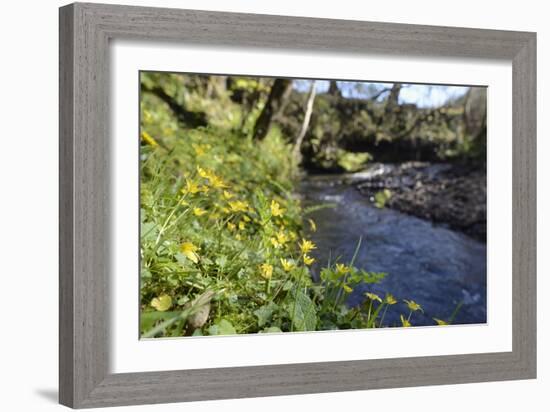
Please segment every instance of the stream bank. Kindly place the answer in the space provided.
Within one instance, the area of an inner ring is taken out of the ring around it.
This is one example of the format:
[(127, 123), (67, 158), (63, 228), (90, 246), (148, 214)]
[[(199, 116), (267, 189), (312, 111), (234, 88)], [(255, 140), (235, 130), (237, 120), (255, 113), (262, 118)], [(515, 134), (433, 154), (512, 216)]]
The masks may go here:
[(324, 181), (328, 184), (346, 184), (354, 187), (374, 205), (376, 193), (386, 189), (391, 194), (383, 206), (411, 215), (416, 216), (454, 230), (460, 231), (480, 241), (486, 242), (486, 172), (482, 167), (473, 168), (458, 164), (421, 162), (411, 161), (397, 164), (385, 163), (374, 163), (363, 171), (349, 174), (331, 175), (316, 175), (311, 178)]

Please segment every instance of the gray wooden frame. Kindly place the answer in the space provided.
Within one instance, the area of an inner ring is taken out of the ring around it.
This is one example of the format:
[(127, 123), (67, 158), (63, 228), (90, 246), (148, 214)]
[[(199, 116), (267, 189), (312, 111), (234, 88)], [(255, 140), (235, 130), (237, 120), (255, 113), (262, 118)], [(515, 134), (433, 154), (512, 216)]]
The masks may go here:
[[(536, 37), (534, 33), (305, 18), (77, 3), (60, 8), (60, 343), (60, 403), (75, 408), (265, 396), (535, 378), (536, 374), (536, 180)], [(108, 331), (108, 197), (109, 155), (108, 134), (109, 40), (117, 38), (270, 48), (362, 53), (367, 52), (445, 57), (505, 59), (513, 63), (513, 347), (512, 352), (388, 359), (120, 374), (109, 374)]]

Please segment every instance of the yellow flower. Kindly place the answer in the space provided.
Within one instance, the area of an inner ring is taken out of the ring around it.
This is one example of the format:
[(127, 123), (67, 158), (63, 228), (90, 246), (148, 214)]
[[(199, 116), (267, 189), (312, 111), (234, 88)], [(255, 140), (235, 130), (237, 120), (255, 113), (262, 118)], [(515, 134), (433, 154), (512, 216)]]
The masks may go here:
[(345, 284), (343, 286), (344, 291), (348, 293), (351, 293), (353, 290), (349, 285)]
[(231, 192), (224, 190), (223, 192), (223, 196), (225, 200), (229, 200), (234, 197), (234, 193), (233, 195)]
[(240, 234), (236, 234), (235, 237), (235, 239), (240, 240), (238, 241), (242, 240), (242, 238)]
[(221, 178), (216, 175), (216, 174), (209, 170), (204, 169), (199, 166), (197, 166), (197, 171), (199, 175), (203, 178), (208, 179), (209, 182), (212, 187), (217, 188), (226, 188), (228, 187)]
[(197, 166), (197, 171), (199, 175), (203, 178), (204, 178), (208, 179), (210, 175), (210, 172), (204, 169), (199, 166)]
[(290, 260), (284, 259), (285, 258), (280, 258), (280, 261), (284, 271), (286, 272), (290, 272), (294, 267), (294, 263)]
[(405, 319), (401, 313), (400, 317), (402, 324), (403, 327), (410, 327), (411, 325), (412, 324), (408, 321), (410, 320)]
[(189, 259), (194, 263), (198, 263), (199, 257), (199, 256), (196, 252), (199, 248), (192, 243), (190, 242), (184, 242), (180, 247), (181, 252)]
[(380, 301), (378, 302), (382, 303), (382, 300), (377, 294), (368, 292), (365, 295), (372, 301)]
[(201, 190), (198, 184), (195, 182), (188, 180), (186, 180), (186, 187), (185, 189), (181, 189), (181, 192), (184, 194), (188, 193), (192, 194), (196, 194), (197, 193)]
[(146, 131), (142, 131), (141, 136), (142, 139), (149, 145), (153, 147), (157, 147), (158, 145), (158, 144), (154, 138), (148, 133)]
[(433, 318), (433, 320), (439, 325), (437, 326), (442, 326), (449, 325), (449, 323), (440, 319), (436, 318)]
[(303, 256), (303, 260), (306, 265), (311, 265), (315, 260), (315, 259), (305, 254)]
[(316, 232), (317, 231), (317, 227), (315, 222), (312, 218), (308, 219), (309, 224), (310, 226), (310, 230), (311, 228), (312, 232)]
[(207, 213), (207, 211), (201, 208), (197, 207), (196, 206), (193, 210), (194, 215), (197, 216), (201, 216)]
[(234, 231), (236, 228), (235, 224), (231, 223), (233, 222), (229, 222), (228, 221), (227, 226), (230, 231)]
[(219, 177), (211, 173), (208, 179), (211, 185), (215, 188), (226, 188), (228, 187), (223, 180)]
[(302, 239), (302, 243), (300, 244), (300, 248), (303, 254), (306, 254), (310, 251), (314, 249), (316, 249), (316, 245), (312, 242), (308, 240), (304, 239)]
[(183, 198), (180, 202), (181, 205), (185, 206), (189, 206), (189, 202), (184, 199)]
[(285, 233), (283, 231), (279, 231), (276, 236), (277, 238), (277, 240), (281, 245), (285, 244), (289, 240)]
[(397, 301), (392, 294), (388, 293), (387, 293), (385, 297), (385, 303), (387, 303), (389, 305), (393, 305), (397, 303)]
[(271, 279), (273, 271), (273, 266), (269, 264), (265, 263), (261, 265), (260, 266), (260, 272), (262, 277), (268, 280)]
[(245, 222), (249, 222), (251, 221), (250, 217), (246, 216), (248, 215), (243, 215), (242, 218)]
[(275, 247), (277, 249), (281, 248), (282, 246), (278, 241), (276, 238), (272, 237), (271, 239), (270, 237), (270, 241), (274, 248)]
[(161, 296), (153, 298), (150, 304), (150, 305), (158, 311), (162, 312), (168, 310), (172, 305), (172, 298), (168, 295), (161, 295)]
[(199, 156), (204, 155), (205, 151), (205, 147), (202, 145), (198, 145), (194, 143), (191, 144), (197, 156)]
[(244, 221), (241, 220), (238, 224), (239, 230), (245, 230), (246, 225)]
[(228, 202), (229, 206), (231, 211), (236, 212), (246, 212), (248, 207), (248, 205), (246, 202), (237, 200), (238, 201), (232, 201)]
[(335, 267), (336, 267), (336, 270), (337, 274), (341, 276), (345, 274), (350, 272), (350, 268), (347, 266), (343, 264), (339, 263), (337, 263)]
[(417, 303), (412, 300), (404, 300), (408, 307), (411, 311), (415, 311), (419, 310), (423, 312), (423, 310), (421, 306)]
[(283, 212), (284, 214), (285, 209), (281, 208), (279, 204), (274, 200), (272, 200), (271, 203), (270, 207), (272, 216), (276, 217), (278, 216), (282, 216)]
[(192, 143), (191, 145), (195, 151), (198, 157), (206, 153), (212, 146), (209, 144), (198, 144)]

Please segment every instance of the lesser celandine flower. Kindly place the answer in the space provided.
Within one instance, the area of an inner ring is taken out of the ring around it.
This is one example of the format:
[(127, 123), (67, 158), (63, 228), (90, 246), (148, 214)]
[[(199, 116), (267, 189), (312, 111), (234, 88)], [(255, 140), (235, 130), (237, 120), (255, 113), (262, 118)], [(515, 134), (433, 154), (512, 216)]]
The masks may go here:
[(442, 326), (449, 325), (449, 323), (443, 320), (437, 318), (433, 318), (433, 320), (439, 325), (437, 326)]
[(183, 254), (194, 263), (197, 263), (199, 259), (199, 255), (195, 252), (200, 249), (191, 242), (185, 242), (181, 244), (180, 249)]
[(238, 200), (234, 201), (232, 201), (228, 202), (229, 206), (231, 211), (236, 212), (246, 212), (248, 207), (248, 205), (246, 202)]
[(404, 300), (408, 307), (411, 311), (415, 311), (419, 310), (423, 312), (423, 310), (419, 304), (412, 300)]
[(283, 246), (278, 242), (277, 238), (273, 237), (269, 239), (271, 240), (270, 241), (274, 248), (275, 247), (277, 249), (281, 248)]
[(264, 263), (260, 265), (260, 273), (262, 277), (268, 280), (271, 279), (273, 271), (273, 266), (267, 263)]
[(280, 258), (280, 261), (284, 271), (286, 272), (290, 272), (294, 267), (294, 263), (292, 261), (282, 258)]
[(186, 185), (185, 189), (180, 190), (185, 194), (186, 193), (195, 194), (199, 192), (201, 190), (198, 184), (197, 183), (190, 180), (186, 180)]
[(246, 225), (244, 221), (241, 220), (238, 224), (239, 230), (245, 230)]
[(411, 324), (401, 313), (400, 317), (402, 324), (403, 327), (410, 327), (411, 325)]
[(208, 179), (213, 188), (226, 188), (228, 187), (223, 180), (219, 177), (211, 173)]
[(236, 228), (235, 224), (231, 222), (229, 222), (228, 221), (227, 226), (230, 231), (234, 231)]
[(197, 145), (199, 144), (192, 143), (191, 145), (193, 148), (197, 156), (201, 156), (205, 154), (205, 146), (203, 145)]
[(207, 213), (207, 211), (201, 208), (197, 207), (193, 208), (193, 210), (194, 216), (201, 216)]
[(203, 178), (207, 178), (209, 177), (209, 173), (208, 171), (204, 169), (199, 166), (197, 166), (197, 171), (199, 175)]
[(305, 254), (303, 256), (303, 260), (306, 265), (311, 265), (315, 260), (315, 259)]
[(209, 144), (194, 144), (193, 142), (192, 146), (198, 156), (200, 156), (206, 153), (212, 146)]
[(350, 268), (347, 266), (343, 264), (339, 263), (338, 262), (335, 266), (337, 274), (340, 275), (340, 276), (350, 272)]
[(276, 236), (277, 238), (277, 240), (281, 245), (286, 243), (289, 240), (286, 234), (285, 234), (282, 230), (278, 232)]
[(382, 303), (382, 299), (376, 294), (375, 293), (367, 292), (365, 295), (372, 301), (380, 301), (378, 302)]
[(270, 207), (272, 216), (276, 217), (278, 216), (282, 216), (283, 212), (284, 214), (285, 209), (281, 208), (279, 204), (274, 200), (272, 200), (271, 203)]
[(209, 170), (204, 169), (199, 166), (197, 166), (197, 171), (199, 175), (203, 178), (208, 179), (210, 185), (215, 188), (226, 188), (228, 187), (223, 180), (219, 177), (213, 172)]
[(388, 305), (393, 305), (397, 303), (397, 301), (392, 294), (388, 293), (387, 293), (384, 300)]
[(158, 144), (154, 138), (148, 133), (146, 131), (142, 131), (141, 136), (144, 141), (149, 145), (153, 147), (157, 147), (158, 145)]
[(231, 192), (224, 190), (223, 192), (223, 196), (225, 200), (228, 200), (234, 197), (234, 193), (233, 195)]
[(306, 254), (310, 251), (314, 249), (316, 249), (316, 245), (312, 242), (308, 240), (304, 239), (302, 239), (302, 243), (300, 244), (300, 248), (303, 254)]

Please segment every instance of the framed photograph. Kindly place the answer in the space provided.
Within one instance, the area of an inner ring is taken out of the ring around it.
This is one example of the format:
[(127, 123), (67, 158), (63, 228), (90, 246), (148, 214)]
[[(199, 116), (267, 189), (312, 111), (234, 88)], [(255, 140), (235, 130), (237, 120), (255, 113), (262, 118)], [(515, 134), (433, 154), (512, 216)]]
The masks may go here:
[(536, 37), (535, 33), (76, 3), (60, 8), (60, 403), (75, 408), (220, 399), (536, 378), (536, 163)]

